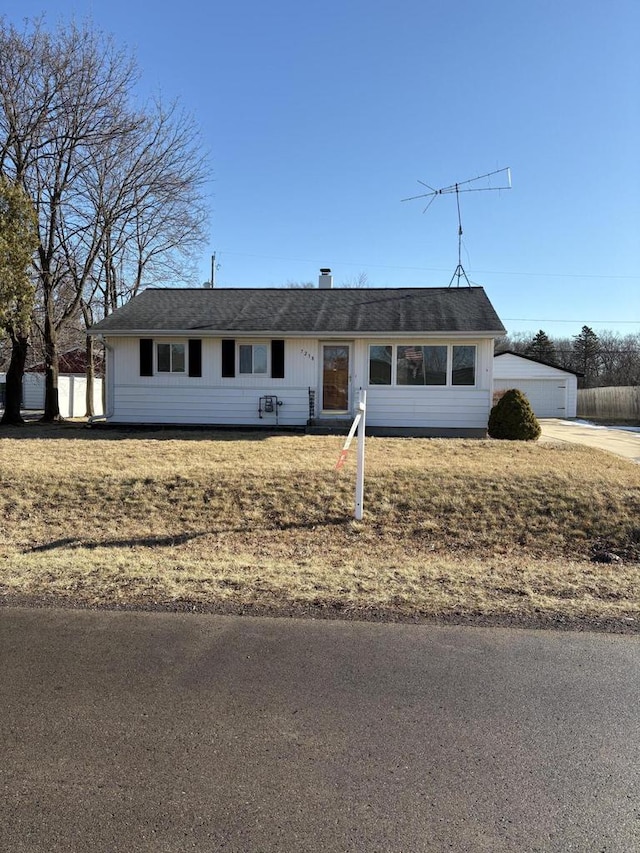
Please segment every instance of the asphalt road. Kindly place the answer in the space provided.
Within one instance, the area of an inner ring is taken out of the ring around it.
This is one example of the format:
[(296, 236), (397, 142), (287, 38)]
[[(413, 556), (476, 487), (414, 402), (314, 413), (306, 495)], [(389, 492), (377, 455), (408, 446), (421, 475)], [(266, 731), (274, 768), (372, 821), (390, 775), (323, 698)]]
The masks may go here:
[(640, 850), (640, 637), (578, 633), (140, 613), (86, 612), (0, 608), (0, 850), (13, 852), (222, 851), (249, 853), (312, 851), (412, 851), (633, 851)]

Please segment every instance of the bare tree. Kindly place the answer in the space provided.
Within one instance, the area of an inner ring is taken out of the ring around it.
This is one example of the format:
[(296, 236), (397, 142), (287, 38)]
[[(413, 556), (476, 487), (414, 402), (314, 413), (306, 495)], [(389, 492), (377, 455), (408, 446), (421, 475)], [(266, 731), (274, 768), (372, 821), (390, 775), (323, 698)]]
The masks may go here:
[[(496, 354), (507, 351), (542, 358), (566, 369), (579, 371), (585, 377), (580, 380), (580, 387), (594, 387), (636, 385), (640, 385), (640, 334), (620, 335), (610, 331), (604, 331), (596, 334), (591, 328), (585, 325), (578, 334), (570, 338), (550, 338), (541, 330), (532, 338), (530, 333), (515, 333), (496, 338), (495, 349)], [(547, 356), (541, 351), (534, 351), (537, 346), (548, 351)]]
[[(86, 194), (101, 236), (101, 243), (90, 283), (78, 279), (76, 288), (83, 291), (81, 306), (87, 327), (93, 323), (95, 314), (106, 316), (137, 293), (145, 281), (182, 281), (194, 250), (201, 245), (207, 215), (202, 200), (202, 189), (208, 172), (194, 123), (173, 103), (167, 108), (157, 100), (142, 117), (137, 127), (124, 137), (115, 138), (93, 157), (86, 184)], [(93, 339), (87, 335), (87, 415), (93, 414)]]
[[(46, 381), (45, 420), (58, 419), (58, 334), (82, 312), (90, 323), (96, 293), (101, 292), (102, 312), (106, 313), (138, 290), (145, 275), (176, 274), (185, 256), (201, 236), (204, 210), (199, 196), (205, 175), (193, 125), (174, 107), (167, 110), (156, 104), (151, 111), (132, 107), (137, 68), (130, 55), (116, 49), (111, 39), (87, 26), (60, 26), (53, 34), (46, 31), (41, 21), (27, 22), (23, 32), (1, 21), (0, 30), (0, 169), (22, 184), (37, 208), (40, 242), (34, 263), (41, 297)], [(122, 288), (125, 270), (128, 285)]]
[(167, 108), (158, 100), (146, 113), (139, 127), (121, 145), (118, 139), (105, 156), (98, 157), (93, 165), (90, 195), (103, 239), (95, 278), (103, 313), (107, 314), (136, 294), (145, 280), (168, 281), (185, 280), (184, 272), (195, 248), (201, 245), (207, 215), (202, 200), (202, 189), (207, 176), (206, 162), (202, 154), (197, 130), (192, 120), (180, 110), (175, 102)]
[(508, 351), (518, 354), (525, 354), (530, 342), (531, 336), (527, 333), (517, 333), (506, 334), (496, 339), (494, 349), (496, 354)]
[(341, 288), (352, 289), (364, 289), (369, 287), (367, 272), (361, 271), (360, 273), (342, 281), (340, 285)]
[(615, 386), (640, 385), (640, 334), (620, 336), (608, 331), (599, 333), (599, 356), (601, 365), (597, 385), (602, 386)]

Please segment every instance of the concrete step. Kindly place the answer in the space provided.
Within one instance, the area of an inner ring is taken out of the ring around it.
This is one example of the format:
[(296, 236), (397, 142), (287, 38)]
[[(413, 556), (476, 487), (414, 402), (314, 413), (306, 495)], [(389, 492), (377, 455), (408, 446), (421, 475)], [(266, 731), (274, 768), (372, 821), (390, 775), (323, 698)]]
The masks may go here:
[(329, 419), (331, 418), (315, 418), (307, 426), (305, 433), (315, 435), (324, 435), (347, 434), (353, 421), (349, 418)]

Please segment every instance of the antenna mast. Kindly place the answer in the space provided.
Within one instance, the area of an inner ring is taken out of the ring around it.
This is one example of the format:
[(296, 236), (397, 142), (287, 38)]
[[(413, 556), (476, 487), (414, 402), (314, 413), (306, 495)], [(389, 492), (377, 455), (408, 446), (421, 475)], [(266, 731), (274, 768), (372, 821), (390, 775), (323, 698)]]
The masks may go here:
[[(429, 200), (423, 211), (425, 214), (438, 195), (455, 193), (458, 219), (458, 264), (450, 281), (449, 288), (453, 283), (457, 277), (457, 287), (460, 287), (460, 278), (463, 276), (469, 288), (471, 285), (461, 262), (461, 251), (463, 231), (462, 227), (459, 194), (463, 192), (475, 192), (511, 189), (511, 172), (509, 166), (486, 174), (438, 189), (434, 188), (419, 179), (418, 183), (428, 188), (429, 192), (403, 199), (405, 201), (428, 198)], [(492, 176), (503, 174), (507, 185), (497, 186), (468, 186), (482, 180), (488, 181)]]
[(221, 268), (221, 264), (216, 262), (217, 252), (216, 254), (215, 250), (211, 257), (211, 279), (210, 284), (211, 288), (215, 288), (216, 284), (216, 272)]

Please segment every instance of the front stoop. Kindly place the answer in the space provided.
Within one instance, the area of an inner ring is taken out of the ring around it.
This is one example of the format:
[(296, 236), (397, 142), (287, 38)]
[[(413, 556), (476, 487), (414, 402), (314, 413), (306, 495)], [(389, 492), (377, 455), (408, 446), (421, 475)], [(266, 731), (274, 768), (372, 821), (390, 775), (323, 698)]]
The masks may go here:
[(307, 434), (314, 435), (340, 435), (348, 433), (352, 423), (352, 419), (337, 419), (317, 418), (308, 422), (305, 430)]

